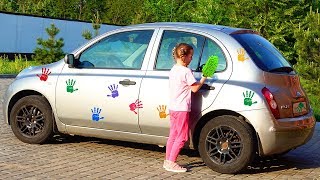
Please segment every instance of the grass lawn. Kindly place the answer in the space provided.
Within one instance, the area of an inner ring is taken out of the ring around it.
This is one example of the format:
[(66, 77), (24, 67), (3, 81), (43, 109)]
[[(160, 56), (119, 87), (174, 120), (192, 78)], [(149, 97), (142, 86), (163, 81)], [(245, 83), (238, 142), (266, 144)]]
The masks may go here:
[(33, 61), (27, 61), (27, 59), (23, 57), (20, 56), (22, 55), (17, 55), (19, 56), (15, 56), (15, 60), (10, 60), (6, 57), (0, 57), (0, 74), (17, 74), (22, 70), (30, 66), (35, 66), (40, 65), (40, 63)]

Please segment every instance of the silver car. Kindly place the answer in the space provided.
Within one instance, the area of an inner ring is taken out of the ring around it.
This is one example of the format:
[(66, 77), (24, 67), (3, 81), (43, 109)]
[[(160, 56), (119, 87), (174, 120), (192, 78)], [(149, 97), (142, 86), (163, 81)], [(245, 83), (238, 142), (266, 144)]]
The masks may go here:
[(194, 49), (193, 59), (189, 67), (193, 70), (195, 78), (200, 80), (202, 67), (210, 56), (217, 56), (219, 61), (215, 74), (208, 78), (200, 91), (192, 95), (192, 103), (190, 140), (185, 147), (197, 149), (205, 164), (213, 170), (222, 173), (236, 173), (247, 168), (256, 155), (265, 156), (285, 153), (306, 143), (312, 136), (315, 124), (315, 119), (306, 94), (302, 88), (297, 74), (292, 67), (275, 47), (253, 30), (194, 23), (151, 23), (122, 27), (106, 33), (92, 40), (58, 62), (41, 66), (28, 68), (22, 71), (8, 88), (3, 101), (4, 120), (10, 125), (15, 136), (23, 142), (40, 144), (46, 141), (56, 133), (61, 133), (153, 144), (165, 146), (169, 131), (169, 111), (167, 106), (169, 101), (168, 74), (174, 62), (172, 58), (172, 49), (178, 43), (183, 42), (192, 45)]

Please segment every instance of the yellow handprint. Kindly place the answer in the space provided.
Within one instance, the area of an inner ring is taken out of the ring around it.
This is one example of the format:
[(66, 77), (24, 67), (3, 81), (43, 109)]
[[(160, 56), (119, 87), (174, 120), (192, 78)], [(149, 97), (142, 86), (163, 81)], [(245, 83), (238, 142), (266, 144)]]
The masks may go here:
[(159, 117), (161, 118), (165, 118), (170, 114), (166, 114), (166, 107), (168, 106), (164, 105), (159, 105), (159, 107), (157, 107), (157, 109), (159, 113)]
[(245, 56), (245, 50), (242, 48), (241, 48), (237, 50), (238, 56), (238, 61), (245, 62), (243, 61), (250, 59), (246, 57)]

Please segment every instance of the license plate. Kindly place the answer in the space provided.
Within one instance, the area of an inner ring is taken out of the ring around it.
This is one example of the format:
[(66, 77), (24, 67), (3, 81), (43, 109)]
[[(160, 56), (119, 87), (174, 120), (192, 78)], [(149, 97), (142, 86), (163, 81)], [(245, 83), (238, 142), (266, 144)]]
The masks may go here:
[(307, 111), (307, 109), (306, 102), (295, 102), (297, 103), (293, 103), (293, 114), (296, 115), (301, 115), (306, 113)]

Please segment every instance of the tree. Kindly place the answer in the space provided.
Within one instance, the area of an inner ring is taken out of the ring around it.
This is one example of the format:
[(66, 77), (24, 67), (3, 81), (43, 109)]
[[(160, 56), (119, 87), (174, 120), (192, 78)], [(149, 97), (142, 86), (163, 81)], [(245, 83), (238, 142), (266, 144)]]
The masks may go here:
[(206, 0), (208, 1), (200, 0), (196, 0), (196, 4), (191, 10), (189, 15), (190, 15), (193, 22), (205, 23), (212, 24), (227, 25), (228, 23), (228, 19), (230, 18), (227, 14), (227, 8), (223, 8), (223, 0)]
[(49, 36), (50, 37), (46, 40), (41, 39), (43, 38), (38, 38), (37, 40), (37, 44), (41, 47), (37, 47), (34, 51), (35, 54), (34, 59), (35, 60), (44, 64), (51, 63), (60, 60), (64, 55), (62, 48), (64, 45), (63, 38), (58, 38), (60, 39), (56, 40), (55, 37), (59, 32), (60, 31), (53, 23), (52, 25), (51, 23), (50, 28), (46, 28), (46, 31)]
[(182, 21), (186, 22), (191, 21), (191, 19), (189, 13), (193, 11), (190, 11), (190, 9), (194, 5), (194, 1), (188, 0), (145, 0), (143, 4), (142, 12), (143, 11), (144, 12), (144, 16), (143, 18), (144, 22), (173, 22)]
[(320, 15), (318, 11), (319, 10), (313, 11), (310, 6), (310, 11), (300, 24), (299, 23), (299, 28), (295, 30), (294, 35), (296, 42), (294, 48), (296, 51), (298, 56), (297, 59), (297, 63), (295, 66), (295, 68), (298, 72), (304, 81), (307, 81), (305, 88), (309, 93), (316, 94), (320, 94), (320, 90), (319, 90), (318, 86), (320, 82)]
[(96, 14), (98, 15), (94, 15), (94, 19), (92, 19), (92, 26), (94, 30), (94, 35), (92, 35), (92, 33), (88, 30), (84, 30), (82, 34), (82, 35), (86, 40), (90, 40), (94, 37), (98, 36), (99, 34), (99, 30), (101, 26), (101, 21), (99, 15), (99, 13)]
[(13, 12), (15, 11), (14, 9), (15, 4), (16, 6), (16, 2), (6, 1), (5, 2), (2, 0), (0, 0), (0, 10), (3, 11)]
[(189, 14), (194, 22), (199, 22), (223, 25), (235, 27), (254, 29), (276, 46), (293, 65), (296, 61), (296, 54), (293, 48), (295, 41), (293, 34), (294, 29), (300, 20), (306, 15), (308, 4), (307, 0), (296, 1), (278, 0), (268, 0), (270, 1), (258, 0), (254, 1), (250, 0), (230, 0), (226, 1), (220, 0), (196, 0), (195, 6)]

